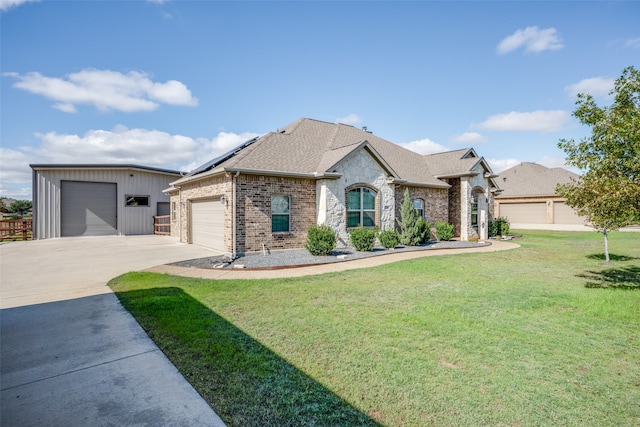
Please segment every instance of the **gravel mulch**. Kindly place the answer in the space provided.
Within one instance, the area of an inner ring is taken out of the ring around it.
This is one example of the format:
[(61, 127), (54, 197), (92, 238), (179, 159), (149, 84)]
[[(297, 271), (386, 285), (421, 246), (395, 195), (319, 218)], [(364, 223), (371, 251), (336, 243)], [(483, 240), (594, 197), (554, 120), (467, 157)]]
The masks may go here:
[(205, 268), (235, 268), (268, 269), (286, 268), (300, 266), (328, 263), (342, 262), (351, 260), (400, 252), (480, 247), (491, 245), (485, 242), (448, 241), (434, 242), (412, 247), (399, 246), (391, 250), (379, 247), (370, 252), (359, 252), (352, 248), (343, 248), (335, 249), (329, 256), (313, 256), (305, 249), (275, 250), (241, 255), (234, 259), (224, 256), (216, 256), (183, 261), (169, 264), (179, 266)]

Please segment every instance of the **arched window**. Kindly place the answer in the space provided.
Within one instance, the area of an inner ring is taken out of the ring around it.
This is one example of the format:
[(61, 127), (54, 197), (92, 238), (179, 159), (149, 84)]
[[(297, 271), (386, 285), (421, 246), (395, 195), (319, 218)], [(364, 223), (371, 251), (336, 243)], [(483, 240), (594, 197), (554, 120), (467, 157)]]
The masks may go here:
[(414, 209), (418, 215), (418, 217), (425, 219), (424, 218), (424, 201), (421, 199), (414, 199), (413, 204)]
[(375, 206), (376, 192), (366, 187), (361, 187), (350, 190), (347, 194), (347, 228), (362, 226), (365, 227), (374, 227), (376, 222), (375, 219)]

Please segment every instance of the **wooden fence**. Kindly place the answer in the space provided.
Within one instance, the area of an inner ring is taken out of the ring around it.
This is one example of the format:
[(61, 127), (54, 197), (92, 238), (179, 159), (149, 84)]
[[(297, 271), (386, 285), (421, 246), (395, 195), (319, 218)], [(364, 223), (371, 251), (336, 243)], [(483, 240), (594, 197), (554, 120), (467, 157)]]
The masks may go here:
[(0, 220), (0, 240), (27, 240), (32, 238), (32, 219), (14, 219), (10, 220)]
[(165, 215), (161, 216), (153, 216), (154, 222), (154, 235), (171, 235), (170, 224), (170, 215)]

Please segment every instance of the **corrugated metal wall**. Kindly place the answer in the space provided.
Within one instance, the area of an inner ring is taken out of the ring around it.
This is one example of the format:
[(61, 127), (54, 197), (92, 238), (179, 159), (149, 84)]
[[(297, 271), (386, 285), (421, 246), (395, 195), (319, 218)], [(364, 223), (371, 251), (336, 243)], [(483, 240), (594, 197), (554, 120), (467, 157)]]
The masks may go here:
[[(62, 181), (104, 182), (117, 184), (117, 229), (119, 235), (130, 235), (153, 234), (153, 216), (157, 214), (157, 202), (170, 202), (170, 197), (161, 191), (169, 187), (169, 183), (175, 181), (179, 176), (157, 173), (135, 169), (89, 169), (41, 169), (34, 171), (33, 181), (34, 238), (41, 239), (60, 237), (61, 233), (61, 195), (60, 190)], [(125, 195), (136, 195), (149, 196), (149, 206), (141, 206), (133, 207), (125, 205)]]

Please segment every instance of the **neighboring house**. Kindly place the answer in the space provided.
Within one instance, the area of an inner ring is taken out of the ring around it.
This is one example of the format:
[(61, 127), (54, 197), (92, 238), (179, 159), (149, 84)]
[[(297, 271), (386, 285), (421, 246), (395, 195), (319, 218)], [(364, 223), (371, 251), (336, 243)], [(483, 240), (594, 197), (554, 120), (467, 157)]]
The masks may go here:
[(127, 235), (154, 234), (153, 215), (169, 215), (169, 196), (162, 191), (171, 183), (181, 176), (180, 172), (136, 165), (32, 164), (33, 176), (33, 239), (41, 239), (72, 236)]
[(579, 175), (562, 168), (550, 168), (534, 163), (524, 162), (500, 173), (498, 180), (502, 193), (495, 198), (495, 207), (494, 212), (496, 217), (507, 217), (512, 226), (516, 224), (525, 227), (530, 224), (585, 225), (585, 219), (577, 215), (573, 209), (565, 204), (565, 199), (556, 195), (555, 189), (558, 184), (568, 183), (573, 179), (578, 179)]
[(327, 224), (336, 231), (342, 246), (348, 244), (348, 230), (359, 225), (387, 229), (396, 227), (405, 189), (409, 189), (412, 204), (427, 222), (445, 221), (455, 225), (456, 234), (464, 241), (473, 236), (487, 239), (487, 227), (493, 202), (493, 194), (499, 190), (490, 167), (473, 149), (423, 156), (349, 125), (330, 123), (304, 118), (283, 128), (246, 142), (236, 149), (205, 164), (172, 183), (166, 192), (171, 195), (171, 233), (182, 241), (209, 247), (229, 254), (304, 247), (309, 227), (318, 224)]

